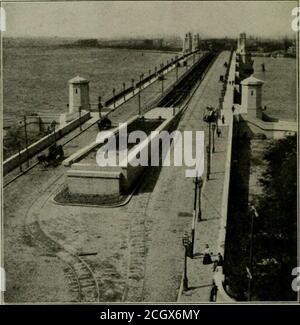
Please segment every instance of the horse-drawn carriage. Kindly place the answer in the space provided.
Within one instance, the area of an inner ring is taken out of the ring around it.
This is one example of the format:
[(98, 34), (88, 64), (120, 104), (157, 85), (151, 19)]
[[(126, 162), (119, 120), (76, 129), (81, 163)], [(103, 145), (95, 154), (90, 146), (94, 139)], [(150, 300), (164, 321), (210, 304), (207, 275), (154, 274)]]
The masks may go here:
[(50, 165), (51, 163), (55, 163), (60, 159), (64, 157), (64, 153), (62, 145), (55, 145), (57, 144), (50, 146), (48, 150), (48, 154), (47, 155), (45, 154), (39, 155), (37, 158), (39, 162), (40, 163), (45, 167)]
[(108, 117), (104, 117), (99, 121), (97, 122), (99, 130), (100, 131), (110, 129), (112, 124), (110, 119)]

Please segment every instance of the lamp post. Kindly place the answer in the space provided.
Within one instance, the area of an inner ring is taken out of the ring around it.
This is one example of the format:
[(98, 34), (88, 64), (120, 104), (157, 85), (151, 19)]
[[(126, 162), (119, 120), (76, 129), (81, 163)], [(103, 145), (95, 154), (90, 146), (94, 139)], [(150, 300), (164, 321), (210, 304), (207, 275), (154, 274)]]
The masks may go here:
[(207, 148), (207, 153), (208, 157), (207, 164), (207, 180), (209, 180), (211, 168), (211, 124), (209, 121), (208, 125), (209, 133), (209, 142)]
[(29, 160), (28, 145), (28, 141), (27, 126), (27, 122), (25, 114), (24, 117), (24, 127), (25, 137), (25, 141), (26, 155), (27, 167), (29, 167)]
[(101, 111), (103, 107), (102, 103), (101, 102), (101, 96), (99, 96), (98, 99), (98, 105), (99, 119), (101, 119)]
[[(196, 217), (198, 217), (198, 221), (201, 221), (201, 192), (202, 184), (203, 182), (201, 177), (195, 177), (195, 178), (193, 181), (194, 185), (195, 183), (194, 194), (194, 202), (193, 217), (191, 234), (192, 238), (191, 242), (192, 248), (192, 256), (190, 257), (193, 257), (194, 248), (195, 236), (195, 231)], [(198, 210), (197, 207), (197, 200), (198, 202)]]
[(113, 108), (115, 109), (116, 104), (115, 101), (115, 89), (114, 87), (112, 91), (113, 93)]
[(206, 146), (208, 158), (207, 163), (207, 176), (206, 174), (207, 180), (209, 180), (211, 167), (211, 125), (212, 123), (216, 123), (217, 119), (217, 115), (216, 110), (212, 107), (208, 107), (205, 109), (207, 109), (206, 113), (203, 118), (204, 121), (208, 123), (209, 135), (209, 140), (207, 148)]
[(125, 97), (125, 93), (126, 85), (124, 81), (123, 84), (123, 94), (124, 102), (126, 98)]
[(199, 190), (198, 199), (199, 197), (198, 204), (198, 222), (202, 220), (201, 201), (201, 195), (203, 183), (203, 181), (202, 177), (199, 177), (198, 184)]
[(255, 207), (252, 205), (249, 206), (250, 212), (249, 210), (251, 217), (251, 221), (250, 240), (249, 259), (249, 268), (247, 269), (248, 275), (248, 301), (251, 301), (252, 289), (252, 276), (253, 256), (253, 247), (254, 227), (254, 218), (258, 218), (258, 214)]
[(141, 115), (141, 85), (142, 75), (140, 75), (139, 89), (138, 94), (138, 114)]
[(21, 144), (19, 140), (18, 141), (18, 157), (20, 172), (24, 171), (22, 169), (21, 154)]
[(134, 84), (135, 80), (132, 78), (131, 80), (133, 92), (133, 96), (134, 94), (134, 87), (135, 89)]
[(190, 245), (190, 242), (189, 237), (187, 233), (185, 233), (182, 240), (183, 245), (185, 249), (184, 256), (184, 269), (183, 286), (183, 291), (187, 291), (188, 289), (188, 285), (187, 268), (187, 263), (188, 249)]
[(215, 153), (215, 134), (216, 124), (214, 123), (212, 123), (212, 139), (213, 141), (212, 152)]
[(161, 81), (162, 89), (162, 96), (164, 92), (164, 82), (165, 78), (163, 74), (164, 73), (160, 74), (161, 75), (157, 78)]

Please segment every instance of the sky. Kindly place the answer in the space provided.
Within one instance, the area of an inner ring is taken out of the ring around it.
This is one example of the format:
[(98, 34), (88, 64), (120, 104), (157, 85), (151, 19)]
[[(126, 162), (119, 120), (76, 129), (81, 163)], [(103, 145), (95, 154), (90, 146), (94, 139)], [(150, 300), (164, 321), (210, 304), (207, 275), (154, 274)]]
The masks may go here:
[(6, 12), (6, 31), (4, 36), (11, 37), (50, 37), (106, 38), (141, 37), (151, 37), (171, 35), (183, 36), (187, 31), (199, 32), (201, 37), (237, 37), (239, 33), (245, 32), (249, 35), (261, 37), (274, 37), (293, 36), (294, 33), (291, 28), (291, 22), (294, 17), (290, 15), (293, 8), (297, 6), (297, 1), (80, 1), (50, 2), (7, 2), (2, 4)]

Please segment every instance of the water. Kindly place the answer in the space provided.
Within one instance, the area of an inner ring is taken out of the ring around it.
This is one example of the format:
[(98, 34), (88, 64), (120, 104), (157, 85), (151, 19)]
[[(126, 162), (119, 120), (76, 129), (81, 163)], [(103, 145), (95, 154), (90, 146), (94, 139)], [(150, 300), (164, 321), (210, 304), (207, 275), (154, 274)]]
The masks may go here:
[(155, 65), (159, 68), (160, 64), (175, 57), (176, 53), (151, 52), (130, 50), (86, 48), (57, 48), (50, 46), (46, 47), (3, 47), (3, 74), (4, 80), (3, 84), (4, 100), (4, 126), (9, 124), (15, 117), (36, 112), (43, 112), (54, 113), (67, 111), (68, 95), (68, 80), (78, 75), (90, 80), (90, 99), (92, 104), (97, 104), (98, 96), (102, 96), (103, 102), (112, 96), (112, 89), (116, 87), (116, 93), (123, 89), (123, 82), (126, 82), (126, 87), (131, 86), (131, 79), (138, 81), (141, 73), (149, 75), (149, 68), (153, 73)]
[[(290, 58), (272, 58), (254, 57), (254, 76), (259, 79), (260, 79), (266, 83), (263, 85), (262, 104), (267, 106), (267, 110), (266, 112), (269, 116), (278, 118), (284, 120), (296, 120), (297, 116), (297, 97), (296, 93), (297, 89), (296, 78), (296, 59)], [(264, 63), (266, 71), (262, 72), (261, 64)]]

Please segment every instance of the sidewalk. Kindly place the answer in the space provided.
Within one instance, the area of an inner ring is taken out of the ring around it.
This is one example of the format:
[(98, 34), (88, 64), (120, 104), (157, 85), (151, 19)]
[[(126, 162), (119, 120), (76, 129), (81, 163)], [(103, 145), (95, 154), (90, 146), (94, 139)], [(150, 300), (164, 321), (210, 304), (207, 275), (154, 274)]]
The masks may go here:
[[(209, 181), (206, 181), (206, 174), (203, 175), (204, 183), (202, 189), (201, 203), (202, 219), (200, 222), (196, 221), (195, 230), (194, 259), (187, 258), (187, 262), (188, 284), (189, 290), (183, 293), (181, 286), (178, 297), (178, 302), (209, 302), (213, 279), (213, 264), (207, 265), (203, 265), (202, 261), (205, 245), (208, 244), (211, 252), (213, 253), (212, 260), (217, 259), (219, 239), (219, 231), (221, 227), (221, 214), (223, 198), (224, 184), (224, 179), (226, 167), (228, 136), (229, 129), (227, 125), (220, 125), (221, 135), (219, 139), (215, 134), (215, 153), (212, 153), (211, 175)], [(184, 129), (194, 129), (194, 119), (198, 121), (196, 129), (200, 129), (205, 130), (205, 145), (208, 141), (208, 128), (205, 122), (203, 122), (203, 114), (206, 106), (211, 106), (218, 107), (218, 99), (220, 95), (222, 84), (218, 82), (220, 75), (225, 73), (224, 62), (229, 59), (229, 52), (222, 52), (211, 69), (196, 93), (190, 104), (190, 109), (188, 113), (190, 118), (185, 124)], [(206, 163), (207, 159), (205, 159), (205, 173), (206, 171)]]

